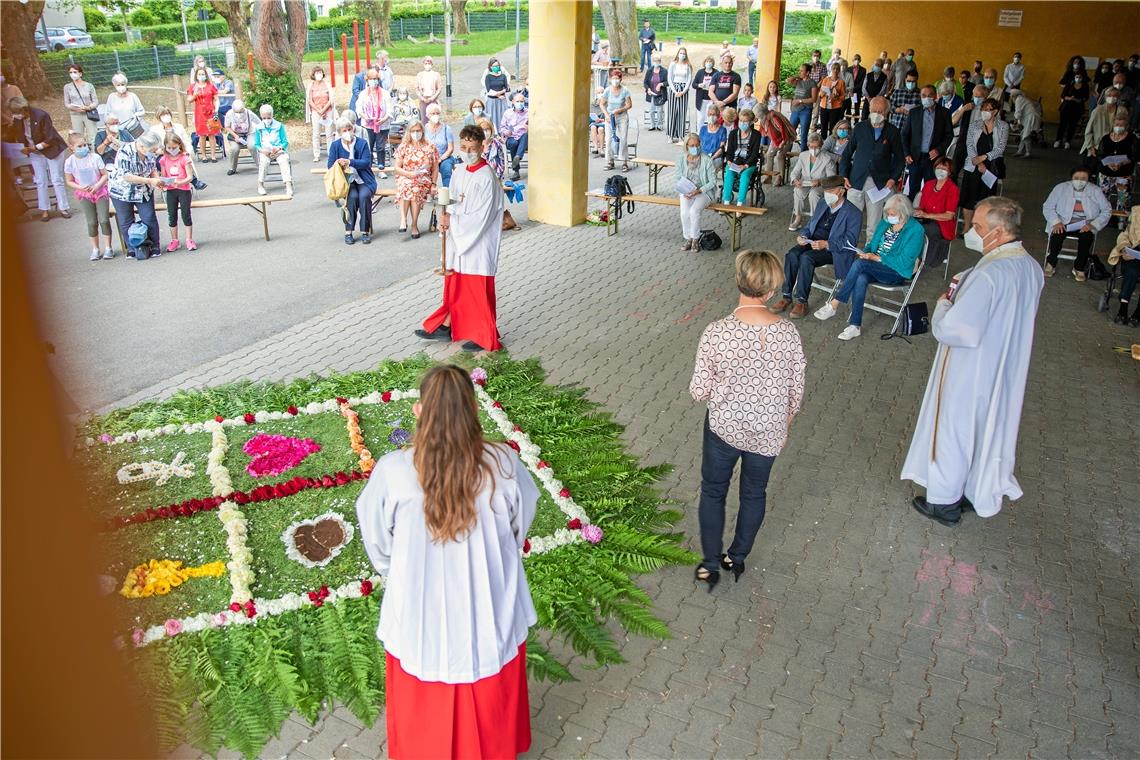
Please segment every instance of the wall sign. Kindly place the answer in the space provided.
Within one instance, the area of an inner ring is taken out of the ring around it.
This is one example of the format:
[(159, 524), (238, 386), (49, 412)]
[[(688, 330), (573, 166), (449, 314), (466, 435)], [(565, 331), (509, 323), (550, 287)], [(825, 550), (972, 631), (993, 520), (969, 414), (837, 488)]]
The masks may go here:
[(999, 11), (997, 27), (1020, 28), (1022, 25), (1023, 10), (1013, 10), (1003, 9)]

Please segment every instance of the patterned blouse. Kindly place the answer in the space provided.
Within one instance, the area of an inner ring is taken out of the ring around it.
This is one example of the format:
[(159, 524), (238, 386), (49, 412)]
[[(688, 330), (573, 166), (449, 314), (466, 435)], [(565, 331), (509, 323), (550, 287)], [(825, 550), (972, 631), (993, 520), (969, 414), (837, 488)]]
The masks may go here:
[(694, 400), (708, 402), (710, 428), (718, 437), (737, 449), (767, 456), (776, 456), (786, 443), (789, 421), (800, 409), (803, 396), (806, 362), (797, 328), (786, 319), (766, 326), (748, 325), (730, 315), (709, 325), (701, 337), (689, 390)]

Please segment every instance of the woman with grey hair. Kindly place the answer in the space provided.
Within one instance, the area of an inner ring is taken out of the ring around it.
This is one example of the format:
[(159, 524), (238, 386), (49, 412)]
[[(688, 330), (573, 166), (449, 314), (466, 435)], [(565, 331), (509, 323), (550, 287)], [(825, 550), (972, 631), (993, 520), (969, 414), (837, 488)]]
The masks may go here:
[(338, 163), (345, 174), (349, 187), (344, 209), (345, 243), (351, 245), (355, 243), (353, 234), (358, 218), (362, 244), (371, 243), (372, 225), (372, 210), (371, 199), (378, 185), (372, 168), (371, 147), (367, 138), (361, 138), (356, 135), (353, 123), (342, 115), (334, 121), (334, 128), (338, 139), (329, 144), (327, 165), (330, 169)]
[(938, 93), (941, 105), (947, 109), (952, 114), (956, 112), (958, 108), (962, 106), (964, 101), (957, 93), (954, 81), (947, 81), (945, 80), (938, 85)]
[[(154, 205), (154, 191), (164, 185), (159, 173), (157, 161), (163, 150), (163, 138), (154, 132), (147, 131), (131, 142), (126, 143), (118, 150), (114, 164), (110, 171), (109, 193), (119, 227), (121, 239), (128, 247), (128, 254), (138, 260), (161, 255), (159, 228)], [(132, 244), (129, 233), (130, 228), (137, 220), (147, 227), (147, 239), (140, 244)]]
[(816, 311), (814, 315), (818, 320), (826, 320), (836, 315), (840, 303), (851, 302), (851, 313), (848, 326), (838, 335), (840, 340), (852, 340), (861, 334), (862, 313), (867, 289), (873, 283), (891, 286), (904, 284), (914, 276), (925, 239), (923, 227), (913, 217), (914, 211), (911, 202), (904, 194), (896, 193), (887, 199), (884, 206), (884, 214), (864, 252), (860, 253), (832, 300)]
[(125, 142), (133, 141), (146, 130), (148, 126), (144, 120), (145, 110), (138, 96), (127, 89), (128, 81), (125, 74), (118, 72), (111, 78), (115, 90), (108, 95), (106, 106), (106, 116), (114, 116), (118, 118), (120, 126), (120, 133), (119, 138)]

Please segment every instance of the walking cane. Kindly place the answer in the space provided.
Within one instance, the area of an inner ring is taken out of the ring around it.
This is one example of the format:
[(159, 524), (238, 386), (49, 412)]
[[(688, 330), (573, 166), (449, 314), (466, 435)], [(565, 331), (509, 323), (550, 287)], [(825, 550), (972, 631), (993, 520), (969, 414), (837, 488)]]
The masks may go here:
[[(433, 270), (436, 275), (447, 277), (455, 272), (447, 268), (446, 257), (446, 240), (447, 232), (444, 230), (440, 230), (441, 250), (441, 265)], [(447, 213), (448, 208), (452, 205), (449, 192), (449, 188), (442, 187), (438, 190), (434, 206), (443, 213)]]

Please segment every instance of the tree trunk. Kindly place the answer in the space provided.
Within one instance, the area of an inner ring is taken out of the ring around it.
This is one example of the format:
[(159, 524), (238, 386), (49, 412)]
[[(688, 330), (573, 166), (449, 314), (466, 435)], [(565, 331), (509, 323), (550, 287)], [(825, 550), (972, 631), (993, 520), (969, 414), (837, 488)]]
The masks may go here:
[(470, 34), (465, 9), (467, 0), (450, 0), (454, 27), (453, 32), (456, 36), (467, 36)]
[(20, 2), (0, 2), (0, 23), (4, 30), (4, 52), (10, 64), (10, 71), (13, 81), (28, 99), (44, 97), (54, 92), (39, 59), (34, 40), (34, 34), (44, 7), (44, 0), (31, 0), (25, 4)]
[(249, 55), (252, 51), (252, 45), (250, 37), (250, 21), (245, 9), (246, 3), (241, 0), (210, 0), (210, 4), (215, 11), (226, 20), (233, 43), (235, 52), (235, 65), (240, 69), (244, 69)]
[(749, 14), (752, 4), (752, 0), (737, 0), (736, 4), (737, 8), (735, 34), (747, 36), (751, 35), (749, 20)]
[(635, 0), (598, 0), (603, 17), (610, 45), (611, 58), (627, 66), (637, 66), (640, 54)]
[(287, 2), (283, 6), (270, 0), (255, 4), (253, 12), (253, 25), (257, 42), (253, 52), (258, 64), (268, 75), (278, 75), (292, 72), (299, 76), (307, 31), (308, 17), (304, 2)]
[(377, 45), (381, 47), (391, 46), (392, 42), (390, 27), (392, 4), (391, 0), (381, 0), (380, 5), (380, 12), (374, 22), (374, 29), (377, 39)]

